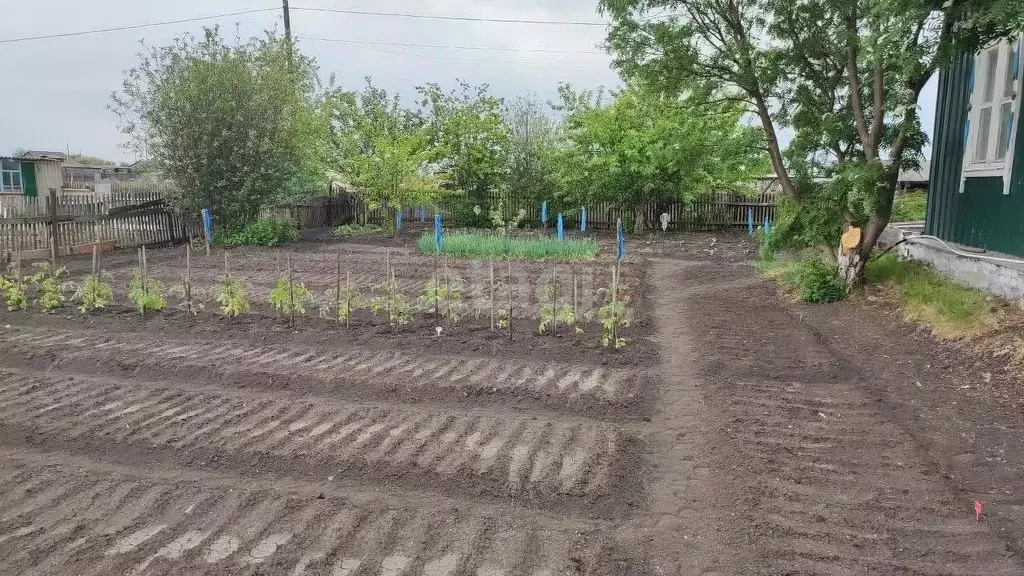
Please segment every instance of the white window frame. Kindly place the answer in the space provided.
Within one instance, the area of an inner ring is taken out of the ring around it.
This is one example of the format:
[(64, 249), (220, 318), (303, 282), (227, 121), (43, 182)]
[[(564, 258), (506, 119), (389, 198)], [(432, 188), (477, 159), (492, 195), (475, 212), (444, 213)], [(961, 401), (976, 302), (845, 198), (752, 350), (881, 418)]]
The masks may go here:
[[(1008, 195), (1013, 161), (1016, 136), (1021, 115), (1021, 88), (1024, 81), (1024, 73), (1021, 69), (1024, 54), (1018, 55), (1024, 48), (1024, 40), (1019, 36), (1008, 41), (1004, 40), (990, 44), (975, 55), (968, 109), (967, 140), (964, 152), (960, 192), (962, 193), (967, 178), (998, 177), (1003, 178), (1003, 194)], [(986, 144), (987, 156), (983, 162), (976, 159), (980, 143), (980, 121), (982, 110), (987, 108), (991, 110), (989, 132)], [(1002, 108), (1009, 101), (1012, 118), (1005, 155), (1000, 160), (996, 158), (1000, 142), (999, 137), (1003, 127)], [(984, 103), (986, 83), (990, 72), (987, 67), (992, 50), (998, 51), (995, 67), (995, 76), (992, 102)], [(1008, 77), (1012, 75), (1011, 62), (1016, 64), (1016, 78)], [(1007, 95), (1007, 82), (1013, 83)]]
[[(24, 184), (22, 180), (21, 167), (21, 161), (10, 159), (3, 159), (7, 162), (14, 162), (17, 168), (13, 169), (4, 168), (0, 162), (0, 193), (5, 194), (24, 194)], [(3, 175), (7, 173), (17, 173), (19, 185), (18, 187), (6, 186), (3, 183)]]

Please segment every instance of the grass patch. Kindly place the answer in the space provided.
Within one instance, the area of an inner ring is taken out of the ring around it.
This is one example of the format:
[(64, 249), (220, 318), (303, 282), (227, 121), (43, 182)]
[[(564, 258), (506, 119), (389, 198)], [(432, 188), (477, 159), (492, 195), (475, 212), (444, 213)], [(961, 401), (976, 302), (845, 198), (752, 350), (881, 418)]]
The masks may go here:
[(797, 261), (757, 261), (755, 265), (764, 275), (778, 283), (785, 291), (793, 294), (804, 302), (821, 303), (834, 302), (842, 299), (845, 294), (845, 285), (838, 275), (834, 264), (828, 264), (812, 258), (807, 260)]
[(924, 221), (926, 217), (927, 201), (927, 191), (915, 190), (904, 194), (897, 193), (894, 199), (892, 213), (890, 221), (895, 222)]
[(338, 236), (362, 236), (380, 233), (384, 231), (383, 227), (372, 224), (366, 224), (350, 223), (335, 227), (332, 231), (332, 234)]
[(938, 274), (919, 263), (899, 260), (892, 254), (887, 254), (868, 263), (865, 273), (867, 281), (892, 285), (907, 320), (924, 323), (930, 326), (935, 337), (947, 339), (962, 339), (979, 335), (993, 328), (996, 322), (985, 293), (979, 290), (963, 286)]
[[(457, 257), (484, 259), (553, 260), (584, 261), (595, 258), (598, 252), (598, 245), (593, 239), (567, 239), (560, 241), (550, 237), (519, 238), (489, 234), (455, 233), (443, 236), (442, 254)], [(418, 241), (420, 251), (425, 254), (433, 254), (436, 250), (434, 234), (429, 232), (423, 234)]]

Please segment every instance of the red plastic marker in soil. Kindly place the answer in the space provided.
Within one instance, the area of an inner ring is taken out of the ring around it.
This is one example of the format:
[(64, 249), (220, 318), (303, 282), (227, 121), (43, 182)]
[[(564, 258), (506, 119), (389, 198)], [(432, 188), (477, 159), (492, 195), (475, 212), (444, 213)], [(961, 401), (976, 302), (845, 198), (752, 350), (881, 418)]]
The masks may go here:
[(974, 503), (974, 509), (976, 516), (976, 522), (980, 522), (982, 516), (983, 510), (982, 505), (980, 501), (976, 500)]

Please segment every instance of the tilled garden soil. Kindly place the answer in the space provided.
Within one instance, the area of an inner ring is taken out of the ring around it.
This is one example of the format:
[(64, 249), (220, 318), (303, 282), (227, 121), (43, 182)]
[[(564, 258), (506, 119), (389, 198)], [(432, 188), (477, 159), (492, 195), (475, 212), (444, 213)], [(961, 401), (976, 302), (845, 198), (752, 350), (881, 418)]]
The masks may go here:
[[(210, 305), (195, 317), (174, 309), (141, 317), (123, 304), (92, 314), (0, 313), (0, 574), (62, 575), (175, 574), (514, 576), (665, 574), (1021, 574), (1019, 494), (1024, 442), (1007, 402), (988, 412), (973, 406), (986, 399), (976, 387), (964, 403), (952, 361), (925, 361), (954, 353), (859, 302), (825, 309), (780, 302), (771, 286), (743, 261), (751, 246), (739, 235), (688, 235), (640, 241), (622, 270), (632, 316), (627, 348), (614, 352), (598, 345), (600, 327), (592, 323), (551, 336), (535, 333), (549, 264), (513, 263), (513, 296), (522, 310), (511, 333), (490, 330), (489, 318), (468, 317), (436, 334), (428, 313), (396, 333), (382, 321), (361, 313), (349, 328), (305, 316), (293, 328), (267, 310), (232, 320), (219, 317)], [(284, 250), (232, 249), (230, 269), (254, 291), (267, 290), (277, 273), (274, 253), (289, 254), (296, 275), (321, 291), (331, 284), (339, 250), (345, 267), (369, 285), (389, 252), (401, 286), (414, 294), (434, 271), (430, 260), (382, 240), (304, 242)], [(583, 301), (597, 307), (609, 261), (574, 265)], [(454, 261), (449, 267), (467, 295), (490, 276), (486, 263)], [(154, 276), (175, 282), (181, 250), (167, 248), (148, 255)], [(223, 253), (194, 261), (194, 279), (211, 284), (222, 273)], [(135, 254), (104, 254), (104, 267), (125, 282)], [(88, 270), (88, 259), (69, 263), (75, 277)], [(971, 505), (983, 499), (986, 517), (976, 522)]]

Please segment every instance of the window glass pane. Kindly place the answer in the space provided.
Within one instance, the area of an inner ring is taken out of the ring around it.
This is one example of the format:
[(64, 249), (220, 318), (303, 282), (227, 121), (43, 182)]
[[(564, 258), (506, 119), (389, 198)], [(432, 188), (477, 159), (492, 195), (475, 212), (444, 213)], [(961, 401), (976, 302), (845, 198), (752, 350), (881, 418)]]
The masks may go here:
[(992, 102), (995, 94), (997, 68), (999, 49), (997, 48), (989, 51), (986, 55), (985, 76), (985, 83), (983, 95), (983, 103)]
[(1014, 82), (1015, 68), (1017, 64), (1015, 54), (1017, 48), (1017, 44), (1012, 44), (1008, 47), (1006, 62), (1006, 75), (1004, 81), (1004, 85), (1003, 98), (1012, 98), (1014, 94)]
[(21, 176), (20, 172), (12, 172), (12, 185), (16, 188), (21, 188)]
[(2, 173), (2, 187), (6, 188), (12, 185), (11, 182), (11, 173), (6, 171)]
[(990, 135), (992, 107), (982, 108), (980, 112), (978, 133), (976, 143), (975, 162), (986, 162), (988, 157), (988, 143)]
[(1005, 158), (1008, 150), (1011, 134), (1013, 116), (1012, 109), (1012, 101), (1003, 103), (1000, 110), (1000, 116), (999, 135), (997, 147), (995, 154), (996, 159), (1001, 160)]
[(14, 170), (19, 168), (18, 161), (14, 160), (6, 159), (2, 159), (4, 160), (0, 160), (0, 169), (7, 170)]

